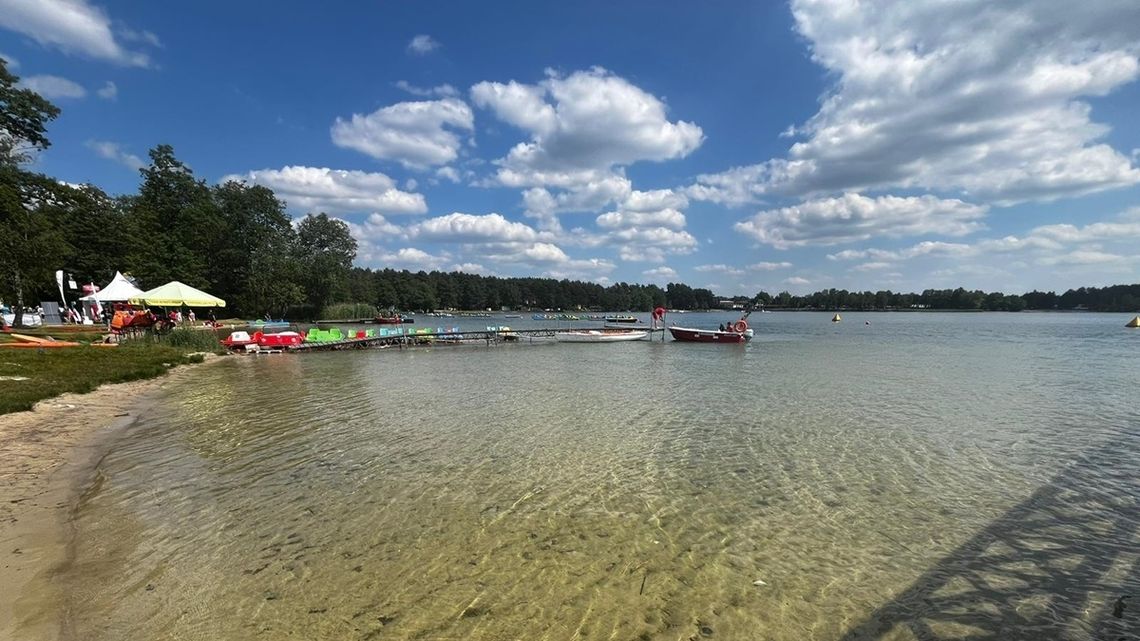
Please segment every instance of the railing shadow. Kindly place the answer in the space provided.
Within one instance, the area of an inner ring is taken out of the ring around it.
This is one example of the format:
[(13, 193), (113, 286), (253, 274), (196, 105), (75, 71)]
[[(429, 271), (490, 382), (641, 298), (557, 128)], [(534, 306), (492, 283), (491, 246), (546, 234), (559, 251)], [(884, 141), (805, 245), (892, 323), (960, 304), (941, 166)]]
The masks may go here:
[(1139, 640), (1140, 632), (1140, 454), (1128, 444), (1110, 444), (1083, 455), (1044, 486), (936, 564), (899, 595), (846, 633), (841, 641), (860, 641), (886, 639), (937, 641), (949, 639), (991, 640)]

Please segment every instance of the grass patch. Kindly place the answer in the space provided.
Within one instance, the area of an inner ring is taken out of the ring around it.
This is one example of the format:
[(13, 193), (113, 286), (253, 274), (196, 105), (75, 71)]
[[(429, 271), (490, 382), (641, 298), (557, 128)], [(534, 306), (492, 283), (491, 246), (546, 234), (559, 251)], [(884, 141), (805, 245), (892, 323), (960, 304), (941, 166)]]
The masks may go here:
[[(152, 378), (162, 374), (172, 367), (182, 364), (203, 362), (202, 354), (188, 354), (186, 349), (160, 344), (151, 344), (132, 347), (106, 348), (78, 347), (74, 348), (37, 350), (27, 349), (0, 349), (0, 379), (0, 414), (29, 410), (36, 402), (68, 392), (81, 393), (90, 392), (102, 384), (123, 382)], [(27, 380), (12, 380), (6, 377), (23, 377)]]
[(124, 341), (122, 346), (130, 348), (145, 348), (157, 346), (165, 346), (175, 348), (184, 352), (198, 352), (223, 353), (219, 335), (214, 329), (204, 329), (177, 328), (166, 335), (157, 335), (148, 333)]

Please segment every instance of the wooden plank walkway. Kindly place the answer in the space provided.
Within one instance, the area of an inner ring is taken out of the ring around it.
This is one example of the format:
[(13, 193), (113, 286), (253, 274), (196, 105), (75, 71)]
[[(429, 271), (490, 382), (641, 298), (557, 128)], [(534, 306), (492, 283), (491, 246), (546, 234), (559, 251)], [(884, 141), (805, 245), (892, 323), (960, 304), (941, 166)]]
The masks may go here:
[[(380, 336), (360, 338), (347, 338), (339, 341), (307, 342), (288, 348), (290, 352), (314, 352), (387, 347), (410, 347), (436, 344), (443, 345), (455, 345), (490, 344), (524, 342), (536, 342), (535, 339), (548, 339), (552, 341), (555, 333), (559, 331), (568, 331), (563, 328), (544, 328), (536, 329), (485, 330), (423, 333), (412, 333), (396, 336)], [(577, 327), (572, 331), (603, 331), (604, 327)], [(655, 332), (664, 332), (664, 328), (651, 329), (645, 328), (650, 334), (651, 338)]]

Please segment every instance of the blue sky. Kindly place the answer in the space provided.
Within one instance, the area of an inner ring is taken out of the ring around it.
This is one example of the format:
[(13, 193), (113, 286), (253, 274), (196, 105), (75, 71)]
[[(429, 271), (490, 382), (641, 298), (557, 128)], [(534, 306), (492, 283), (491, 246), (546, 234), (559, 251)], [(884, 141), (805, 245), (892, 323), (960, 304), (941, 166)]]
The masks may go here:
[(71, 183), (91, 182), (112, 193), (132, 192), (148, 148), (168, 142), (197, 175), (211, 181), (238, 179), (271, 186), (297, 216), (323, 210), (348, 222), (360, 243), (359, 265), (578, 278), (605, 283), (681, 281), (729, 295), (836, 288), (909, 290), (959, 286), (1011, 292), (1140, 281), (1140, 82), (1140, 4), (1130, 0), (1028, 3), (808, 0), (787, 3), (595, 2), (559, 3), (356, 3), (331, 9), (320, 3), (146, 3), (79, 0), (0, 0), (0, 52), (17, 74), (64, 109), (49, 131), (54, 146), (35, 161), (37, 169)]

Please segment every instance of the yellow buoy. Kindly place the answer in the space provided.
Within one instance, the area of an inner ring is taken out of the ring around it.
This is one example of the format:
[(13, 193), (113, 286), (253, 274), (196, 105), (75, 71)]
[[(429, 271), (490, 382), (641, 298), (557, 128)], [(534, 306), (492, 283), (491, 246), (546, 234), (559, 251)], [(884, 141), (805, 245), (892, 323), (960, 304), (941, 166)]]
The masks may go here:
[(840, 315), (841, 314), (836, 313), (831, 320), (833, 323), (837, 323), (841, 321), (842, 319)]
[(1126, 324), (1126, 327), (1131, 328), (1140, 328), (1140, 314), (1131, 320)]

